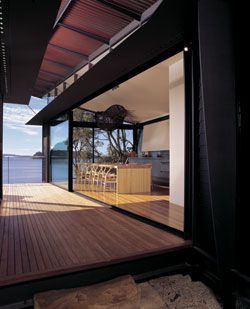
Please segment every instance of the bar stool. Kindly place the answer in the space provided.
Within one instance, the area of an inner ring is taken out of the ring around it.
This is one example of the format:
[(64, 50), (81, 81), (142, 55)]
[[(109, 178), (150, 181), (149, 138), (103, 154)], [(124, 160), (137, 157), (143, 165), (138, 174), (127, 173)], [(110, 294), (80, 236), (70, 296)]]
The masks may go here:
[(114, 186), (114, 190), (112, 191), (116, 191), (117, 185), (117, 170), (116, 170), (115, 174), (113, 170), (114, 168), (112, 165), (106, 172), (104, 178), (102, 182), (103, 189), (104, 193), (106, 191), (106, 187), (109, 186), (113, 185)]
[(82, 171), (82, 190), (87, 188), (87, 184), (90, 188), (91, 182), (91, 168), (92, 170), (91, 164), (84, 164), (84, 167)]

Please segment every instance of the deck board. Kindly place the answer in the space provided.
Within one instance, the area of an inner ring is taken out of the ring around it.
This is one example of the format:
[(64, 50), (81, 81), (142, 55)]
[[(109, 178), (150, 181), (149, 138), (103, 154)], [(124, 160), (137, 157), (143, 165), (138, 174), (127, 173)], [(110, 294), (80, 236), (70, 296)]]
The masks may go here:
[(4, 186), (4, 198), (1, 204), (0, 213), (0, 286), (77, 271), (108, 265), (170, 251), (188, 246), (191, 244), (181, 238), (114, 211), (110, 208), (100, 203), (64, 190), (50, 184), (18, 184)]
[(89, 186), (86, 186), (85, 190), (78, 190), (79, 193), (105, 203), (127, 211), (156, 222), (176, 229), (184, 232), (184, 207), (174, 204), (169, 201), (170, 197), (168, 193), (168, 189), (162, 190), (156, 190), (149, 193), (117, 194), (116, 192), (106, 191), (104, 192), (97, 188), (89, 188)]

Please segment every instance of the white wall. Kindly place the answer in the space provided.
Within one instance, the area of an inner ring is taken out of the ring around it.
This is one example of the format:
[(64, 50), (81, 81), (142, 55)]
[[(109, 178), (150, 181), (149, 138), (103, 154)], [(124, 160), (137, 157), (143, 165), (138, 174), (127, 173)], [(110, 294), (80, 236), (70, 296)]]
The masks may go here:
[[(170, 121), (170, 202), (184, 207), (184, 178), (185, 138), (185, 106), (184, 93), (183, 70), (183, 60), (181, 60), (176, 63), (170, 66), (169, 73), (169, 80), (173, 82), (170, 85), (169, 97)], [(178, 78), (172, 78), (174, 77), (178, 76)], [(177, 70), (179, 73), (176, 74)]]
[(169, 120), (165, 120), (163, 121), (144, 126), (143, 130), (142, 147), (142, 151), (154, 151), (169, 150)]

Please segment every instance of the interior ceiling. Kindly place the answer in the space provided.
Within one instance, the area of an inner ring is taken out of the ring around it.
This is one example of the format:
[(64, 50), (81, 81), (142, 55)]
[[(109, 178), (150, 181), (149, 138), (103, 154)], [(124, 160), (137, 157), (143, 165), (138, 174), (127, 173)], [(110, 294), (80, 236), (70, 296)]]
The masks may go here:
[(0, 71), (1, 93), (6, 103), (28, 104), (31, 96), (35, 81), (37, 77), (44, 53), (46, 49), (48, 41), (50, 37), (60, 4), (60, 0), (46, 1), (40, 1), (28, 0), (22, 1), (11, 0), (7, 1), (1, 1), (0, 10), (1, 32), (0, 31), (1, 53), (4, 49), (5, 54), (0, 56), (2, 62), (0, 65)]
[(111, 39), (134, 20), (140, 21), (142, 13), (159, 0), (123, 0), (119, 1), (113, 0), (62, 0), (61, 4), (54, 28), (54, 31), (47, 48), (33, 92), (33, 96), (41, 97), (53, 89), (81, 67), (87, 64), (90, 60), (90, 56), (100, 48), (104, 46), (108, 50)]
[[(181, 80), (183, 81), (183, 54), (182, 52), (160, 63), (114, 88), (97, 97), (82, 105), (81, 107), (88, 110), (96, 112), (105, 110), (112, 105), (117, 104), (121, 105), (129, 111), (129, 116), (125, 119), (132, 122), (138, 123), (157, 118), (169, 114), (169, 89), (171, 85)], [(175, 64), (174, 68), (169, 76), (169, 67), (173, 64)]]

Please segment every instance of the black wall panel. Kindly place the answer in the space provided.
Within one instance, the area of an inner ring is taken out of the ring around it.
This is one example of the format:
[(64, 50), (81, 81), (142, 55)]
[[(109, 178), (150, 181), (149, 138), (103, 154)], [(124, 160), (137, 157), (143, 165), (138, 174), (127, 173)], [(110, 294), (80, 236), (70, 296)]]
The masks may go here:
[(0, 203), (3, 196), (3, 103), (1, 99), (0, 104)]
[(215, 0), (200, 0), (198, 4), (198, 56), (197, 66), (193, 69), (196, 75), (194, 87), (199, 87), (199, 92), (197, 113), (198, 123), (196, 131), (198, 145), (197, 149), (199, 161), (196, 165), (198, 171), (196, 187), (197, 202), (194, 209), (195, 245), (204, 255), (204, 259), (209, 258), (214, 261), (214, 273), (221, 278), (223, 288), (228, 289), (230, 274), (230, 269), (234, 267), (235, 214), (236, 204), (236, 147), (237, 143), (236, 136), (237, 129), (236, 112), (235, 79), (235, 69), (232, 8), (230, 2)]
[(198, 110), (199, 118), (198, 130), (199, 140), (198, 154), (199, 160), (198, 168), (199, 170), (198, 177), (197, 198), (197, 207), (196, 212), (198, 220), (196, 224), (199, 231), (196, 238), (197, 243), (195, 244), (203, 250), (207, 252), (209, 255), (216, 256), (216, 251), (214, 235), (213, 222), (211, 198), (211, 191), (209, 177), (208, 154), (206, 136), (205, 126), (204, 105), (203, 98), (201, 95), (201, 89), (200, 87), (199, 106), (199, 112)]

